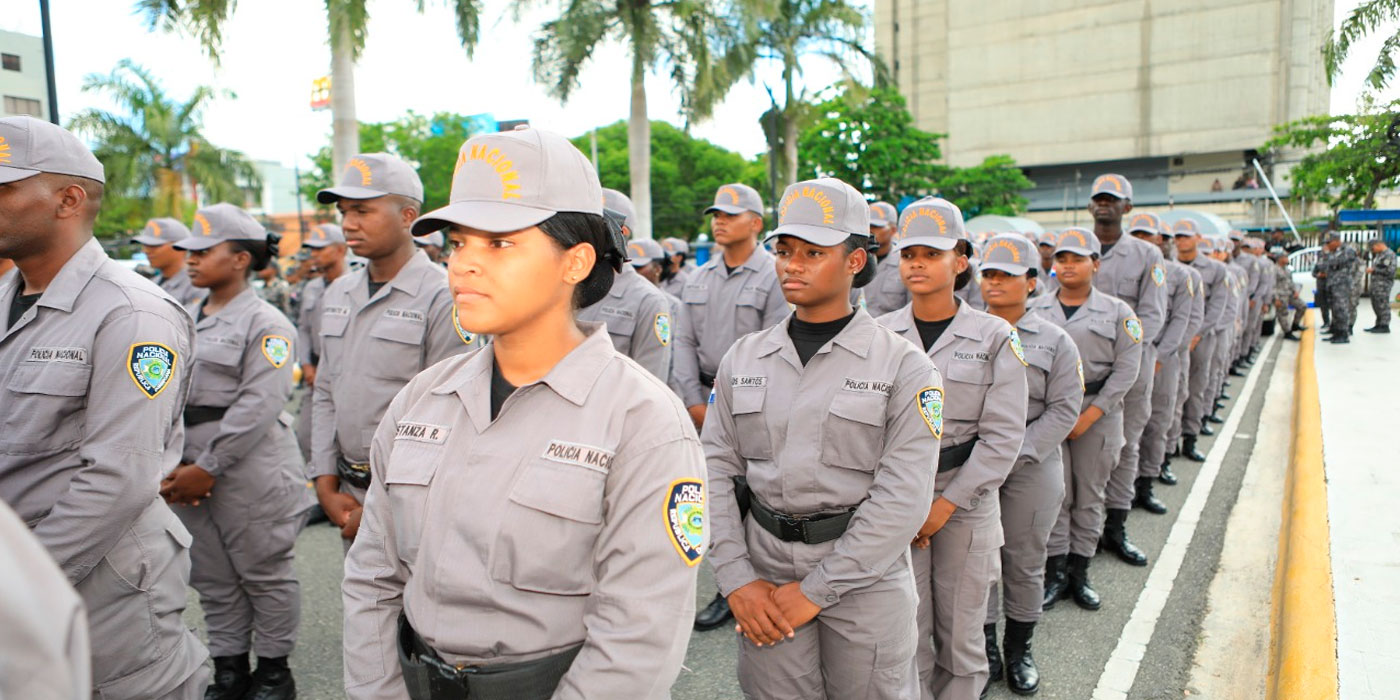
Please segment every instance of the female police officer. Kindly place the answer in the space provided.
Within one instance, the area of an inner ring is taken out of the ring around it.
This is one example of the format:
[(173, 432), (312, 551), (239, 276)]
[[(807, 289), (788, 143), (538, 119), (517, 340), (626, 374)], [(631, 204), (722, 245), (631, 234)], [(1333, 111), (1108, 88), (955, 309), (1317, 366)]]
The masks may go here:
[(931, 197), (914, 202), (903, 210), (895, 236), (895, 249), (901, 256), (900, 273), (913, 298), (911, 304), (878, 320), (927, 352), (943, 376), (946, 389), (943, 440), (936, 481), (936, 498), (916, 539), (913, 559), (920, 604), (917, 618), (920, 632), (918, 656), (923, 696), (951, 700), (970, 700), (979, 696), (989, 677), (983, 631), (988, 592), (998, 575), (1002, 530), (997, 492), (1020, 451), (1025, 430), (1027, 398), (1026, 364), (1017, 334), (1007, 322), (972, 308), (954, 295), (972, 280), (967, 258), (973, 249), (964, 232), (961, 211), (947, 200)]
[[(249, 214), (232, 204), (217, 204), (197, 211), (193, 234), (173, 245), (190, 253), (187, 263), (191, 283), (210, 294), (190, 309), (196, 320), (193, 380), (184, 415), (186, 434), (181, 464), (162, 483), (162, 492), (193, 535), (191, 584), (199, 592), (215, 664), (215, 681), (205, 698), (224, 700), (294, 698), (296, 689), (286, 661), (295, 644), (299, 621), (300, 591), (293, 569), (293, 547), (312, 497), (305, 486), (304, 465), (284, 408), (291, 395), (295, 329), (281, 312), (257, 296), (248, 281), (252, 273), (269, 265), (277, 244)], [(259, 658), (256, 673), (249, 675), (249, 646)]]
[(785, 298), (796, 310), (787, 322), (741, 338), (720, 361), (703, 438), (715, 505), (713, 562), (717, 581), (749, 643), (740, 643), (738, 674), (746, 698), (916, 698), (914, 614), (917, 602), (909, 565), (908, 545), (931, 501), (942, 401), (941, 381), (927, 357), (848, 302), (850, 289), (873, 278), (875, 262), (868, 257), (868, 207), (858, 192), (839, 180), (827, 178), (789, 185), (779, 206), (779, 225), (767, 239), (775, 242), (775, 268)]
[(441, 361), (414, 378), (394, 399), (371, 442), (371, 480), (360, 529), (346, 560), (344, 663), (349, 698), (585, 698), (665, 698), (682, 662), (694, 611), (696, 573), (707, 539), (702, 451), (686, 412), (664, 383), (616, 352), (603, 326), (577, 324), (574, 311), (606, 296), (625, 255), (622, 237), (603, 218), (601, 186), (591, 165), (568, 141), (552, 133), (526, 129), (471, 138), (461, 147), (449, 205), (419, 219), (414, 228), (448, 228), (450, 283), (459, 320), (469, 333), (493, 335), (490, 348)]
[[(1079, 354), (1071, 337), (1060, 328), (1026, 312), (1026, 301), (1038, 284), (1038, 244), (1018, 233), (993, 236), (983, 250), (981, 292), (990, 313), (1016, 326), (1027, 362), (1028, 400), (1025, 439), (1010, 474), (1000, 488), (1000, 504), (1005, 543), (1001, 552), (1006, 628), (1003, 646), (1006, 657), (1005, 676), (1010, 688), (1018, 694), (1033, 694), (1039, 686), (1038, 670), (1030, 651), (1030, 642), (1036, 623), (1041, 618), (1046, 546), (1064, 496), (1064, 484), (1061, 445), (1076, 422), (1083, 395)], [(1002, 678), (1001, 652), (996, 641), (996, 624), (1002, 613), (997, 587), (993, 586), (984, 629), (993, 682)]]

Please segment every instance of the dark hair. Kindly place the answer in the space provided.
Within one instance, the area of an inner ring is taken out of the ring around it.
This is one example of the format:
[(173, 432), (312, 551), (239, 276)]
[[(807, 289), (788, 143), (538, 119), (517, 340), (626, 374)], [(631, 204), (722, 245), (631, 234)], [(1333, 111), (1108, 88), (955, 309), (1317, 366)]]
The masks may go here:
[(852, 288), (861, 288), (867, 286), (874, 279), (877, 266), (875, 262), (876, 250), (878, 250), (878, 245), (873, 236), (852, 234), (844, 241), (844, 249), (847, 256), (859, 249), (865, 249), (867, 253), (867, 259), (862, 269), (857, 272), (853, 279)]
[(280, 234), (268, 232), (265, 240), (233, 240), (229, 242), (235, 250), (249, 253), (252, 258), (252, 263), (249, 271), (260, 271), (268, 267), (275, 255), (281, 240)]
[[(967, 286), (973, 278), (973, 269), (969, 259), (969, 266), (955, 277), (954, 290), (959, 291)], [(959, 239), (956, 244), (953, 250), (964, 257), (971, 258), (974, 250), (971, 242), (966, 239)]]
[(618, 245), (619, 232), (601, 215), (579, 212), (559, 212), (539, 224), (539, 228), (565, 251), (579, 244), (589, 244), (594, 248), (597, 260), (587, 277), (576, 286), (573, 300), (574, 308), (585, 308), (605, 298), (610, 291), (616, 271), (620, 273), (624, 258), (624, 250)]

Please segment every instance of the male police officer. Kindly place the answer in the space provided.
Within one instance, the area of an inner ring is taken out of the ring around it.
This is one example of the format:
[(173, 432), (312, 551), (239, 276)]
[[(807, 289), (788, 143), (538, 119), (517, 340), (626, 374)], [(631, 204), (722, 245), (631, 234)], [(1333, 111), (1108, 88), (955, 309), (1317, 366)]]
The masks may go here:
[(148, 221), (142, 233), (131, 238), (132, 242), (140, 244), (150, 264), (160, 272), (158, 284), (180, 304), (187, 307), (194, 302), (203, 299), (208, 291), (192, 286), (186, 268), (186, 253), (173, 247), (174, 243), (189, 237), (191, 233), (183, 223), (173, 218), (157, 218)]
[(321, 303), (321, 354), (315, 384), (311, 472), (321, 505), (330, 521), (341, 528), (346, 547), (355, 536), (369, 476), (369, 443), (388, 404), (409, 379), (440, 360), (468, 349), (477, 340), (458, 326), (445, 271), (415, 247), (410, 227), (418, 215), (424, 193), (418, 175), (408, 164), (395, 156), (380, 153), (357, 155), (348, 162), (339, 186), (318, 192), (320, 203), (335, 203), (342, 216), (342, 229), (349, 248), (370, 261), (364, 269), (349, 273), (329, 284)]
[(875, 253), (878, 260), (875, 279), (862, 290), (869, 313), (877, 317), (904, 307), (910, 300), (909, 291), (904, 285), (899, 272), (899, 255), (891, 252), (891, 241), (896, 229), (898, 214), (893, 205), (881, 201), (870, 204), (870, 232), (878, 247)]
[(86, 604), (92, 644), (92, 696), (108, 699), (199, 698), (208, 680), (207, 651), (181, 621), (189, 577), (191, 536), (158, 494), (159, 480), (179, 464), (184, 437), (181, 416), (188, 389), (193, 319), (171, 298), (148, 281), (109, 260), (91, 234), (103, 194), (104, 167), (76, 137), (59, 127), (26, 116), (0, 119), (0, 257), (13, 259), (19, 269), (0, 278), (0, 387), (0, 499), (11, 505), (49, 552)]
[(1334, 231), (1326, 233), (1323, 249), (1328, 255), (1324, 258), (1320, 258), (1318, 265), (1318, 278), (1326, 280), (1331, 311), (1331, 320), (1330, 327), (1332, 335), (1327, 341), (1336, 344), (1346, 344), (1350, 342), (1351, 326), (1354, 322), (1350, 300), (1353, 286), (1360, 283), (1354, 278), (1356, 254), (1351, 247), (1343, 245), (1339, 235)]
[(1388, 333), (1391, 313), (1390, 306), (1396, 271), (1396, 254), (1386, 246), (1384, 239), (1376, 238), (1370, 241), (1370, 249), (1373, 255), (1371, 265), (1367, 270), (1370, 275), (1369, 297), (1376, 320), (1372, 327), (1363, 329), (1367, 332), (1380, 333)]
[(296, 434), (304, 459), (309, 461), (311, 456), (311, 427), (313, 419), (313, 393), (321, 345), (320, 341), (321, 301), (327, 285), (347, 272), (346, 260), (347, 248), (341, 226), (327, 223), (315, 225), (302, 242), (302, 247), (308, 249), (313, 277), (304, 283), (300, 295), (296, 323), (298, 334), (296, 346), (303, 382), (308, 391), (303, 393), (298, 409)]

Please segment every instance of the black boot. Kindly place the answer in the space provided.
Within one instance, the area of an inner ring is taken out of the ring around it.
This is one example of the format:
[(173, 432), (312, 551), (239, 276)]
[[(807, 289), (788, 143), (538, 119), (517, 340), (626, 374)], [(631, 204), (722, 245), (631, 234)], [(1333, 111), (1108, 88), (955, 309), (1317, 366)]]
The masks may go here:
[(1182, 440), (1181, 453), (1189, 460), (1195, 462), (1202, 463), (1206, 460), (1206, 456), (1197, 449), (1197, 435), (1184, 434)]
[(1208, 419), (1209, 415), (1202, 417), (1201, 423), (1202, 423), (1199, 433), (1200, 435), (1211, 436), (1215, 434), (1215, 430), (1210, 424)]
[(1217, 414), (1219, 413), (1214, 411), (1205, 417), (1205, 420), (1211, 423), (1219, 424), (1223, 424), (1225, 420)]
[(1006, 629), (1003, 645), (1005, 653), (1005, 673), (1008, 687), (1017, 695), (1033, 695), (1039, 690), (1039, 675), (1037, 666), (1031, 652), (1031, 642), (1036, 622), (1021, 622), (1007, 618)]
[(1148, 562), (1148, 557), (1128, 539), (1126, 532), (1126, 522), (1129, 510), (1123, 509), (1116, 509), (1110, 508), (1107, 512), (1107, 517), (1103, 534), (1100, 541), (1103, 548), (1113, 553), (1126, 563), (1135, 566), (1146, 566)]
[(1053, 608), (1056, 602), (1068, 596), (1066, 572), (1067, 560), (1067, 555), (1052, 555), (1047, 558), (1042, 610), (1048, 611)]
[(718, 628), (733, 618), (732, 613), (725, 597), (717, 592), (715, 599), (696, 615), (694, 629), (701, 631), (706, 631)]
[(984, 625), (985, 645), (989, 668), (989, 677), (988, 684), (998, 682), (1003, 679), (1003, 666), (1001, 654), (997, 642), (996, 623)]
[(253, 675), (253, 688), (246, 697), (246, 700), (294, 700), (297, 696), (296, 687), (290, 670), (287, 663), (287, 657), (259, 657), (256, 670)]
[(1301, 338), (1293, 331), (1291, 330), (1284, 333), (1282, 337), (1287, 340), (1297, 341)]
[(1089, 558), (1074, 554), (1069, 554), (1067, 558), (1067, 583), (1069, 591), (1075, 603), (1083, 609), (1094, 611), (1101, 607), (1101, 598), (1092, 587), (1088, 577)]
[(1178, 485), (1178, 480), (1171, 468), (1169, 460), (1165, 460), (1162, 465), (1160, 473), (1157, 480), (1166, 485), (1173, 486)]
[(253, 680), (250, 670), (250, 662), (246, 653), (239, 656), (227, 656), (213, 657), (215, 669), (212, 684), (206, 688), (204, 700), (243, 700), (252, 686)]
[(1245, 372), (1241, 371), (1238, 365), (1233, 365), (1229, 368), (1228, 373), (1230, 376), (1241, 377), (1245, 376)]
[(1138, 477), (1135, 482), (1135, 494), (1133, 505), (1152, 513), (1161, 515), (1168, 512), (1168, 508), (1153, 493), (1153, 477)]
[(1169, 459), (1171, 458), (1180, 457), (1182, 453), (1179, 440), (1174, 442), (1171, 451), (1167, 453), (1166, 457)]
[(1222, 389), (1216, 399), (1222, 401), (1231, 399), (1232, 397)]
[(1349, 335), (1342, 334), (1344, 335), (1335, 335), (1326, 341), (1335, 344), (1350, 344)]
[(1223, 399), (1216, 399), (1212, 407), (1217, 411), (1220, 409), (1225, 408), (1226, 405)]

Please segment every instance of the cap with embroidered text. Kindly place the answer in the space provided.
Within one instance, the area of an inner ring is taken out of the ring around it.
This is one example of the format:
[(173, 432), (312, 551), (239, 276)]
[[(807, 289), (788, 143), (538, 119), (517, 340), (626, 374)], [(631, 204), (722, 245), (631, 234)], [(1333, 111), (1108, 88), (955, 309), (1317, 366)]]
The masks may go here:
[(652, 239), (639, 239), (630, 240), (627, 245), (629, 261), (634, 267), (643, 267), (655, 261), (662, 261), (666, 258), (666, 254), (661, 244)]
[(1128, 179), (1122, 175), (1109, 173), (1102, 175), (1095, 179), (1091, 190), (1090, 199), (1101, 194), (1107, 194), (1122, 199), (1131, 200), (1133, 195), (1132, 185)]
[(171, 218), (157, 218), (149, 220), (142, 232), (129, 240), (134, 243), (150, 246), (160, 246), (174, 243), (189, 237), (192, 233), (181, 221)]
[(906, 206), (899, 216), (897, 228), (892, 238), (893, 249), (897, 251), (912, 246), (922, 246), (951, 251), (959, 241), (967, 238), (964, 228), (964, 220), (960, 209), (952, 203), (939, 197), (925, 197)]
[(360, 200), (373, 199), (388, 195), (397, 195), (407, 197), (421, 203), (424, 197), (420, 178), (412, 166), (398, 157), (385, 153), (357, 154), (348, 161), (337, 186), (319, 191), (316, 199), (323, 204), (331, 204), (341, 199)]
[(1084, 256), (1097, 256), (1101, 254), (1101, 243), (1093, 232), (1085, 228), (1079, 227), (1070, 227), (1061, 231), (1058, 237), (1056, 246), (1055, 253), (1068, 252)]
[(1202, 235), (1199, 226), (1193, 219), (1180, 219), (1171, 228), (1173, 237), (1189, 237)]
[(843, 243), (852, 235), (870, 237), (869, 207), (859, 191), (836, 178), (822, 178), (795, 183), (787, 187), (780, 201), (778, 212), (778, 226), (765, 238), (770, 242), (781, 236), (793, 236), (818, 246), (833, 246)]
[(684, 255), (688, 256), (690, 253), (690, 244), (685, 240), (680, 238), (671, 237), (662, 240), (661, 244), (663, 248), (668, 255)]
[(1157, 215), (1149, 213), (1134, 213), (1126, 230), (1130, 233), (1138, 231), (1149, 233), (1155, 235), (1161, 234), (1163, 227), (1162, 223)]
[(748, 211), (763, 217), (764, 211), (762, 198), (754, 188), (738, 183), (723, 185), (717, 189), (713, 205), (705, 210), (703, 214), (711, 214), (717, 211), (735, 215)]
[(206, 250), (226, 241), (267, 241), (267, 232), (262, 225), (243, 209), (231, 204), (219, 203), (200, 209), (195, 213), (191, 236), (174, 244), (177, 249), (196, 251)]
[(308, 233), (302, 243), (303, 247), (316, 248), (322, 248), (337, 244), (344, 244), (345, 240), (341, 226), (329, 223), (315, 225)]
[(1036, 244), (1025, 236), (1020, 234), (1001, 234), (993, 237), (987, 241), (982, 252), (980, 270), (998, 270), (1011, 275), (1020, 276), (1039, 263), (1040, 257)]
[(882, 228), (896, 224), (898, 220), (898, 213), (894, 206), (884, 201), (878, 201), (870, 204), (870, 225), (873, 227), (878, 227)]
[(27, 116), (0, 118), (0, 184), (20, 181), (44, 173), (81, 177), (103, 183), (105, 179), (103, 166), (88, 148), (70, 132), (54, 124)]

